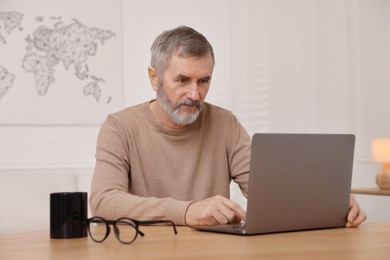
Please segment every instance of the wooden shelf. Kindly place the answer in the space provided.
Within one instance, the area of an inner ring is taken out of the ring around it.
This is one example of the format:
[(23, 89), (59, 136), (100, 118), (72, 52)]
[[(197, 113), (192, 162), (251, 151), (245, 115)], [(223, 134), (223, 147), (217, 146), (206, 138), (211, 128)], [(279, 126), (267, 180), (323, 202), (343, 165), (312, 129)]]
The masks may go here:
[(374, 187), (375, 188), (352, 188), (351, 192), (355, 194), (362, 194), (375, 195), (379, 195), (390, 196), (390, 189), (385, 190)]

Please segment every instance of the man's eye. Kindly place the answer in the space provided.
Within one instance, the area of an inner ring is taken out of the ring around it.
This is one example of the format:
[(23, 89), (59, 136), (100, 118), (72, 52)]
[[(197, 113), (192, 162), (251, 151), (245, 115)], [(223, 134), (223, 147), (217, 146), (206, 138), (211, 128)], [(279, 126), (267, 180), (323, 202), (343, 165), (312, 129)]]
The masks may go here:
[(181, 83), (185, 83), (188, 82), (188, 78), (184, 77), (181, 77), (176, 80)]
[(207, 85), (209, 83), (209, 79), (202, 79), (201, 81), (200, 79), (200, 84), (205, 85)]

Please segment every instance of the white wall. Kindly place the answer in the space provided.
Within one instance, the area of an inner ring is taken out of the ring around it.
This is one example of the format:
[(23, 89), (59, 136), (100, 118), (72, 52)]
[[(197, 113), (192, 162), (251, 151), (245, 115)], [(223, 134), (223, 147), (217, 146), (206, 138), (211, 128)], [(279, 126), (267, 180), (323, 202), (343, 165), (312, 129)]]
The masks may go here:
[[(390, 124), (387, 106), (390, 94), (389, 63), (390, 59), (389, 24), (390, 15), (389, 2), (385, 0), (366, 1), (362, 0), (208, 0), (187, 1), (175, 0), (147, 0), (143, 1), (123, 0), (124, 68), (124, 105), (129, 106), (155, 97), (149, 85), (146, 72), (149, 61), (149, 48), (156, 35), (163, 30), (185, 24), (193, 27), (203, 33), (214, 46), (216, 57), (216, 66), (208, 101), (233, 110), (250, 133), (259, 132), (331, 132), (354, 133), (357, 137), (353, 182), (354, 187), (366, 187), (375, 186), (374, 177), (381, 166), (371, 163), (370, 139), (380, 136), (390, 136)], [(95, 145), (99, 125), (82, 126), (74, 125), (0, 125), (0, 175), (20, 171), (34, 173), (41, 171), (80, 173), (93, 172)], [(389, 199), (372, 196), (358, 196), (371, 221), (390, 221)], [(233, 190), (233, 197), (245, 204), (241, 197)], [(38, 179), (32, 186), (45, 181)]]
[[(245, 29), (241, 31), (233, 27), (232, 34), (236, 33), (243, 37), (232, 37), (232, 46), (243, 46), (242, 39), (246, 39), (246, 49), (233, 51), (233, 69), (235, 60), (239, 72), (240, 55), (234, 56), (235, 52), (243, 53), (247, 63), (246, 72), (250, 79), (241, 79), (233, 73), (233, 83), (236, 78), (239, 88), (233, 87), (232, 109), (236, 112), (251, 134), (258, 131), (281, 132), (309, 132), (352, 133), (356, 135), (356, 142), (353, 187), (375, 187), (375, 175), (381, 165), (371, 163), (370, 141), (377, 136), (390, 136), (390, 123), (386, 106), (390, 96), (389, 59), (389, 1), (382, 0), (368, 1), (316, 1), (311, 0), (295, 1), (245, 1), (249, 4), (240, 8), (242, 14), (232, 12), (233, 25), (239, 20)], [(390, 221), (389, 197), (358, 195), (359, 202), (367, 212), (369, 221)], [(251, 107), (239, 99), (242, 85), (246, 86), (245, 91), (254, 93)], [(240, 84), (240, 80), (248, 84)], [(259, 102), (265, 106), (258, 106)]]

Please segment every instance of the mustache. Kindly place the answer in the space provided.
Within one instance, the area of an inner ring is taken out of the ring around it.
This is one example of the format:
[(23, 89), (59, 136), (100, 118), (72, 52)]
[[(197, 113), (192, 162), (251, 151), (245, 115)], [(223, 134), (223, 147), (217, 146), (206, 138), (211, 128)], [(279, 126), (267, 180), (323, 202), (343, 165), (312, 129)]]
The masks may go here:
[(185, 99), (185, 100), (180, 102), (178, 105), (179, 108), (182, 105), (192, 106), (196, 106), (197, 108), (201, 108), (201, 101), (197, 100), (199, 101), (194, 101), (189, 98)]

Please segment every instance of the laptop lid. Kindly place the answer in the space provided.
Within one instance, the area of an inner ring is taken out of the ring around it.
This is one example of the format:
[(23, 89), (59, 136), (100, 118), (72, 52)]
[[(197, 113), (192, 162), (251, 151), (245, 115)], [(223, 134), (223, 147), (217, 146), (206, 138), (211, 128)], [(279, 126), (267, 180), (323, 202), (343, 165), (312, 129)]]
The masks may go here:
[(348, 134), (254, 134), (252, 141), (252, 149), (247, 214), (246, 233), (251, 234), (313, 229), (345, 226), (349, 208), (355, 139), (354, 135)]
[(246, 235), (326, 228), (345, 226), (349, 207), (355, 139), (354, 135), (348, 134), (278, 134), (258, 133), (253, 136), (251, 158), (246, 225), (244, 231), (235, 225), (201, 226), (193, 227), (199, 230)]

